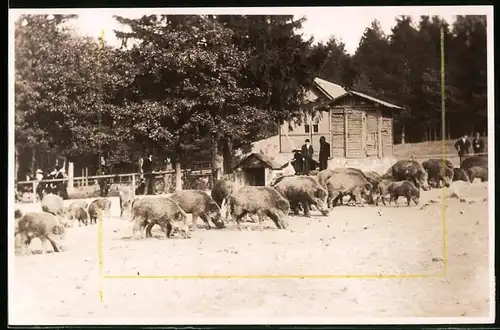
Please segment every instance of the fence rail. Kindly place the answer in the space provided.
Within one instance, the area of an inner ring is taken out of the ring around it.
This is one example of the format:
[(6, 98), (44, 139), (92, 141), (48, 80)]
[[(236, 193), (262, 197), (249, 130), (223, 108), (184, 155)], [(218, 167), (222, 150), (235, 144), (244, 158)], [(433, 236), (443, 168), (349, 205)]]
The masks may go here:
[[(61, 179), (38, 180), (22, 181), (18, 181), (14, 184), (25, 184), (40, 183), (63, 182), (73, 180), (77, 181), (80, 180), (93, 180), (109, 178), (126, 177), (132, 177), (144, 175), (144, 173), (127, 173), (125, 174), (115, 174), (99, 175), (84, 177), (83, 176), (79, 177), (74, 177), (72, 178), (68, 177)], [(211, 174), (213, 170), (195, 170), (191, 171), (181, 170), (181, 174), (186, 173), (190, 175), (200, 175), (202, 176)], [(170, 170), (166, 171), (151, 172), (153, 173), (150, 173), (156, 177), (161, 176), (167, 174), (175, 174), (175, 170)]]
[[(44, 183), (48, 183), (76, 181), (86, 181), (88, 186), (88, 181), (103, 179), (107, 179), (124, 178), (131, 178), (131, 183), (134, 188), (136, 185), (136, 178), (145, 174), (138, 172), (136, 173), (114, 174), (99, 175), (84, 177), (85, 176), (75, 177), (68, 177), (60, 179), (39, 180), (21, 181), (16, 181), (14, 186), (23, 185), (32, 185), (33, 202), (36, 203), (36, 190), (38, 185)], [(212, 169), (206, 169), (204, 170), (181, 170), (181, 175), (200, 176), (207, 176), (212, 174)], [(167, 170), (165, 171), (156, 171), (151, 173), (154, 177), (154, 179), (162, 178), (164, 176), (168, 174), (174, 175), (176, 170)]]

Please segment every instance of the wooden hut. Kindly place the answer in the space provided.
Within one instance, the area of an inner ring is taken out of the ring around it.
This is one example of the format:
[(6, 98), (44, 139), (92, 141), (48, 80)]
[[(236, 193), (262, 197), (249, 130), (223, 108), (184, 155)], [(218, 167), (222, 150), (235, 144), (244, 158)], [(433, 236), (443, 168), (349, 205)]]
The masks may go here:
[(380, 158), (393, 156), (393, 114), (395, 110), (403, 110), (400, 107), (356, 91), (348, 91), (333, 100), (330, 104), (330, 138), (331, 156), (334, 158)]
[(264, 186), (272, 180), (273, 172), (281, 170), (284, 167), (262, 154), (258, 153), (251, 153), (239, 161), (233, 168), (238, 177), (237, 181), (245, 185), (258, 186)]
[(302, 123), (288, 122), (281, 127), (279, 135), (279, 147), (280, 153), (289, 153), (295, 148), (300, 148), (306, 139), (310, 139), (315, 152), (315, 158), (318, 158), (319, 146), (319, 139), (322, 135), (330, 145), (331, 159), (351, 159), (384, 158), (393, 156), (393, 112), (403, 108), (359, 92), (346, 90), (340, 86), (324, 80), (316, 78), (312, 87), (307, 96), (307, 101), (319, 101), (329, 104), (327, 111), (321, 111), (314, 117), (305, 115)]
[[(330, 143), (330, 129), (329, 114), (326, 112), (319, 112), (316, 116), (304, 115), (301, 122), (294, 121), (290, 122), (285, 122), (281, 127), (279, 134), (279, 153), (291, 153), (293, 149), (300, 149), (306, 138), (310, 140), (316, 155), (319, 150), (319, 138), (325, 135), (326, 141)], [(315, 78), (311, 87), (306, 94), (306, 101), (310, 102), (319, 101), (331, 101), (347, 92), (342, 86), (335, 84), (319, 78)]]

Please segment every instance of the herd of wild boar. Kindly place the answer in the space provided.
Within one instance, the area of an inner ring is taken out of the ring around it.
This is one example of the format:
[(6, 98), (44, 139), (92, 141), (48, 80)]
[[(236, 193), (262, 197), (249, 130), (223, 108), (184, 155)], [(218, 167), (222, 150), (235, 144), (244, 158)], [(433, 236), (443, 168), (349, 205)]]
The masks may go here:
[[(291, 211), (295, 215), (302, 211), (307, 218), (314, 206), (323, 216), (328, 216), (330, 210), (344, 201), (344, 197), (349, 197), (347, 203), (362, 206), (366, 203), (375, 205), (393, 203), (397, 204), (400, 197), (405, 198), (409, 207), (411, 202), (418, 204), (421, 190), (449, 186), (452, 181), (462, 181), (471, 182), (475, 179), (488, 180), (487, 156), (473, 156), (463, 161), (460, 168), (454, 168), (450, 161), (439, 159), (429, 159), (421, 164), (414, 160), (402, 160), (397, 162), (384, 174), (352, 168), (327, 169), (308, 176), (302, 175), (280, 176), (267, 186), (245, 186), (237, 189), (231, 181), (223, 179), (216, 182), (210, 194), (201, 190), (182, 190), (169, 195), (138, 196), (134, 197), (130, 190), (119, 190), (120, 218), (127, 209), (133, 222), (133, 233), (148, 237), (152, 237), (151, 230), (155, 225), (160, 226), (168, 238), (176, 232), (183, 238), (190, 238), (192, 231), (196, 230), (197, 219), (201, 217), (207, 229), (211, 229), (211, 223), (218, 229), (225, 228), (229, 219), (235, 220), (238, 230), (247, 215), (247, 221), (253, 221), (255, 217), (261, 229), (264, 217), (270, 218), (279, 229), (286, 229), (285, 219)], [(62, 199), (58, 196), (49, 194), (42, 199), (42, 212), (29, 212), (23, 215), (19, 210), (15, 210), (16, 226), (15, 234), (20, 236), (23, 254), (28, 253), (30, 241), (37, 236), (44, 244), (47, 239), (51, 244), (55, 252), (62, 251), (58, 241), (64, 237), (65, 229), (77, 222), (80, 226), (95, 223), (100, 216), (104, 218), (109, 216), (111, 201), (105, 198), (99, 198), (88, 204), (84, 201), (75, 201), (65, 209)], [(187, 214), (192, 214), (192, 225), (188, 224)]]

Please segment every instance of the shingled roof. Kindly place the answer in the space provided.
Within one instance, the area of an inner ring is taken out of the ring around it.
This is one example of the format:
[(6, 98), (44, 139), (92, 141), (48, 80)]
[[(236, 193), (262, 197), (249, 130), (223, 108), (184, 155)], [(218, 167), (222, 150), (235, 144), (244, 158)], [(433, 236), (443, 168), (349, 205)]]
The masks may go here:
[(264, 164), (269, 168), (274, 170), (278, 170), (282, 168), (282, 165), (281, 165), (276, 162), (272, 160), (267, 156), (260, 153), (250, 153), (242, 159), (234, 166), (233, 165), (233, 169), (235, 169), (241, 166), (248, 158), (252, 157), (252, 156), (256, 158)]
[(360, 92), (353, 91), (351, 90), (341, 95), (336, 98), (331, 102), (330, 103), (331, 106), (333, 106), (340, 100), (347, 96), (351, 95), (355, 95), (362, 98), (381, 105), (388, 108), (400, 110), (403, 110), (403, 108), (399, 106), (390, 103), (376, 98), (365, 94)]

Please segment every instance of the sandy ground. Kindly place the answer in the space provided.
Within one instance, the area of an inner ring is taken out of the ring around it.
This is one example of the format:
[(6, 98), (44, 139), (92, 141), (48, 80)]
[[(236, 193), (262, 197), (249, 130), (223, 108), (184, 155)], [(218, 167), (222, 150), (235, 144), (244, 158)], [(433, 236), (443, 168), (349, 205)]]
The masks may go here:
[[(103, 279), (103, 302), (99, 300), (98, 244), (97, 225), (69, 228), (64, 241), (66, 252), (14, 257), (15, 277), (10, 284), (10, 324), (74, 323), (97, 323), (96, 319), (114, 323), (161, 321), (167, 324), (178, 318), (189, 318), (190, 322), (200, 322), (202, 318), (238, 318), (329, 317), (485, 317), (489, 315), (489, 295), (490, 289), (488, 250), (488, 220), (487, 183), (466, 184), (459, 181), (444, 193), (455, 191), (462, 198), (446, 198), (447, 240), (447, 273), (442, 277), (444, 266), (441, 190), (423, 191), (419, 206), (406, 207), (402, 199), (399, 206), (336, 207), (327, 218), (314, 211), (312, 218), (288, 217), (289, 229), (277, 230), (269, 219), (264, 231), (253, 230), (254, 224), (246, 223), (248, 229), (237, 231), (231, 222), (225, 230), (197, 230), (189, 240), (165, 239), (159, 228), (153, 229), (154, 238), (139, 240), (131, 239), (132, 225), (128, 217), (119, 220), (118, 201), (114, 198), (111, 216), (103, 221), (103, 275), (198, 275), (335, 274), (339, 275), (414, 274), (437, 275), (429, 278), (348, 278), (144, 279)], [(421, 209), (428, 200), (438, 201)], [(39, 248), (39, 242), (34, 241), (33, 249)]]

